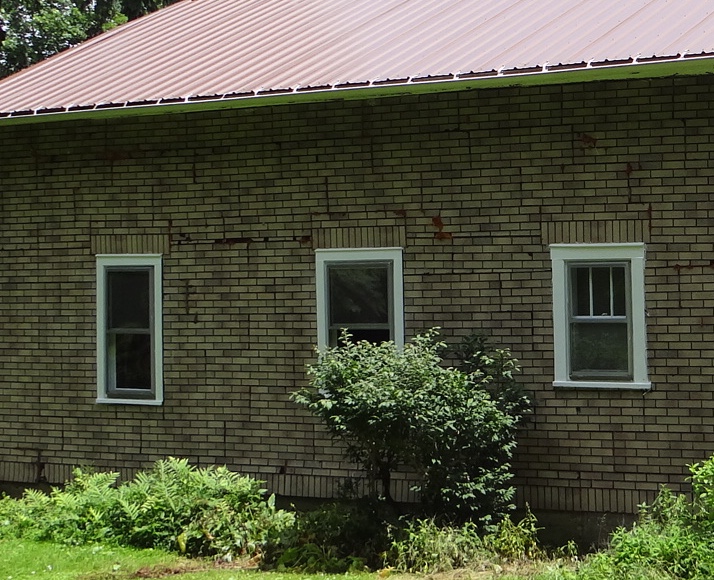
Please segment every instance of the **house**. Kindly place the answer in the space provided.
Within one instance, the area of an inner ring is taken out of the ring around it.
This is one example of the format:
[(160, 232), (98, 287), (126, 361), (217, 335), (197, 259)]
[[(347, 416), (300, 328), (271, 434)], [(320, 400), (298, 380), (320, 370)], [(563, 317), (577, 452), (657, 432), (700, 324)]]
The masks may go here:
[[(183, 0), (0, 80), (0, 480), (62, 482), (75, 464), (118, 470), (125, 476), (168, 455), (184, 456), (200, 464), (218, 463), (265, 480), (277, 494), (328, 498), (342, 479), (356, 475), (314, 420), (290, 401), (288, 394), (304, 383), (315, 344), (326, 345), (345, 324), (358, 336), (400, 341), (437, 325), (448, 338), (482, 330), (512, 350), (523, 366), (522, 381), (533, 394), (536, 409), (521, 437), (516, 465), (519, 500), (538, 510), (631, 513), (663, 484), (686, 490), (687, 465), (714, 452), (714, 38), (709, 31), (714, 12), (705, 2), (654, 0), (584, 2), (520, 0), (253, 1)], [(370, 290), (370, 307), (339, 308), (348, 301), (360, 303), (356, 287)], [(396, 493), (408, 494), (406, 475)]]

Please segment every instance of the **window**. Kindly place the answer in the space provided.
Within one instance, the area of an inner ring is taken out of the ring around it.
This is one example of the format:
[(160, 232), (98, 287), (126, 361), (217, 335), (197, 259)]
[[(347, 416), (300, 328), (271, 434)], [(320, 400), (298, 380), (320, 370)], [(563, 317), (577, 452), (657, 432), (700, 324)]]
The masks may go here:
[(163, 396), (162, 373), (162, 321), (161, 255), (99, 255), (97, 259), (97, 345), (98, 403), (150, 404), (161, 404)]
[(556, 245), (552, 246), (555, 371), (555, 387), (625, 388), (648, 389), (652, 387), (647, 377), (644, 289), (644, 244), (584, 244), (580, 245)]
[(403, 346), (404, 339), (403, 320), (402, 253), (401, 248), (382, 248), (378, 249), (333, 249), (316, 251), (316, 267), (318, 322), (318, 346), (322, 348), (336, 345), (342, 329), (347, 329), (355, 341), (362, 340), (377, 342), (392, 340), (399, 346)]

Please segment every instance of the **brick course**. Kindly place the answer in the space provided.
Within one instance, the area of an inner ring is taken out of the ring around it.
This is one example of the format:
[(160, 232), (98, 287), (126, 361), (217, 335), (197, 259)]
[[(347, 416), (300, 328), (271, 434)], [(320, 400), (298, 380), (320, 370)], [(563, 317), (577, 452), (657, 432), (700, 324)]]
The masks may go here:
[[(199, 464), (220, 463), (267, 480), (271, 489), (287, 495), (330, 496), (341, 478), (357, 475), (311, 417), (289, 401), (289, 393), (304, 383), (316, 340), (314, 252), (315, 248), (403, 246), (406, 335), (439, 325), (447, 337), (484, 329), (499, 344), (510, 347), (523, 366), (522, 381), (533, 394), (535, 409), (522, 433), (516, 464), (519, 499), (537, 509), (632, 512), (663, 484), (685, 491), (686, 464), (706, 458), (714, 448), (713, 348), (714, 336), (714, 195), (712, 79), (701, 77), (506, 89), (91, 121), (83, 120), (0, 127), (0, 479), (25, 482), (41, 476), (58, 483), (75, 464), (117, 469), (125, 476), (167, 455), (184, 456)], [(554, 389), (549, 243), (644, 242), (647, 248), (646, 297), (651, 392)], [(95, 404), (95, 257), (97, 253), (163, 253), (165, 403), (159, 407)], [(398, 493), (408, 494), (409, 477), (398, 478)]]

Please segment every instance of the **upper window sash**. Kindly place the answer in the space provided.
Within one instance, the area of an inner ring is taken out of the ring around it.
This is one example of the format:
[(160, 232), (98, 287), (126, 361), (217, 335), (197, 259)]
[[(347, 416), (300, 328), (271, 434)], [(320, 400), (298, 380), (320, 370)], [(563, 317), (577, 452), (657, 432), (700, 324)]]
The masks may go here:
[[(330, 337), (337, 327), (350, 327), (355, 329), (390, 330), (391, 338), (400, 348), (404, 343), (403, 289), (402, 272), (402, 248), (362, 248), (360, 249), (316, 249), (316, 280), (318, 348), (323, 349), (330, 346)], [(339, 270), (342, 265), (346, 269), (364, 267), (368, 268), (373, 267), (378, 270), (382, 267), (386, 268), (387, 278), (386, 296), (388, 309), (387, 320), (364, 323), (340, 324), (340, 320), (332, 321), (331, 313), (337, 310), (330, 305), (330, 267)]]
[[(644, 295), (644, 271), (645, 249), (644, 244), (636, 243), (618, 244), (557, 244), (551, 246), (553, 294), (554, 348), (555, 375), (554, 386), (563, 387), (615, 388), (651, 389), (647, 373), (645, 306)], [(627, 378), (589, 379), (575, 380), (570, 377), (570, 324), (576, 320), (586, 322), (621, 322), (628, 324), (629, 357), (631, 368)], [(599, 265), (614, 266), (626, 264), (625, 286), (627, 310), (624, 317), (620, 316), (606, 317), (598, 316), (594, 309), (592, 317), (573, 317), (571, 286), (571, 268), (579, 266), (595, 267)]]
[(394, 319), (393, 290), (393, 263), (389, 261), (356, 261), (348, 263), (329, 263), (326, 269), (328, 289), (327, 295), (328, 341), (330, 345), (337, 345), (342, 328), (348, 328), (356, 340), (364, 338), (375, 341), (389, 340), (393, 337)]
[(629, 279), (629, 262), (618, 263), (606, 262), (594, 263), (568, 263), (571, 305), (569, 311), (572, 319), (577, 320), (593, 319), (598, 320), (626, 320), (629, 315), (630, 292), (628, 291)]
[[(96, 256), (97, 272), (97, 403), (156, 405), (163, 403), (162, 296), (161, 255), (156, 254), (122, 255), (100, 255)], [(129, 387), (117, 383), (133, 380), (128, 376), (117, 377), (118, 341), (130, 341), (133, 336), (141, 343), (137, 347), (148, 348), (150, 360), (149, 385), (147, 389), (142, 385)], [(111, 297), (112, 287), (116, 290), (117, 276), (112, 284), (109, 279), (111, 273), (143, 273), (149, 276), (137, 276), (139, 282), (148, 285), (148, 296), (138, 297), (148, 302), (140, 308), (121, 309), (115, 302), (113, 312)]]

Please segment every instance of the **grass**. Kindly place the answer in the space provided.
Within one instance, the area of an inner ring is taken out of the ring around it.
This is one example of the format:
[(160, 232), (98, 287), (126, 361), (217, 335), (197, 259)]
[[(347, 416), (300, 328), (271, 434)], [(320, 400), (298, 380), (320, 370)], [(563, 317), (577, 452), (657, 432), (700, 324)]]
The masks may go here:
[[(97, 545), (91, 546), (68, 547), (56, 544), (4, 538), (0, 543), (0, 580), (126, 580), (144, 578), (174, 578), (182, 580), (255, 580), (258, 575), (264, 580), (381, 580), (387, 577), (391, 580), (412, 580), (420, 577), (384, 571), (370, 574), (362, 573), (339, 575), (261, 572), (244, 568), (241, 564), (219, 565), (209, 560), (192, 560), (157, 550), (138, 550)], [(543, 571), (542, 565), (523, 564), (504, 566), (488, 566), (480, 570), (456, 570), (448, 573), (429, 575), (430, 579), (447, 580), (539, 580)]]
[(36, 542), (27, 540), (3, 539), (0, 543), (0, 580), (11, 580), (50, 578), (58, 580), (83, 578), (121, 578), (134, 573), (143, 568), (155, 566), (165, 568), (176, 565), (182, 560), (173, 555), (153, 550), (140, 551), (114, 547), (96, 546), (66, 547), (56, 544)]
[[(240, 563), (229, 566), (217, 564), (209, 560), (192, 560), (157, 550), (139, 550), (98, 545), (90, 546), (69, 547), (56, 544), (13, 539), (1, 539), (0, 544), (0, 580), (125, 580), (141, 578), (179, 578), (183, 580), (248, 580), (260, 573), (242, 568)], [(343, 580), (363, 580), (367, 578), (376, 578), (376, 575), (358, 574), (336, 576), (266, 573), (260, 575), (271, 580), (307, 580), (311, 579), (328, 580), (339, 578)]]

